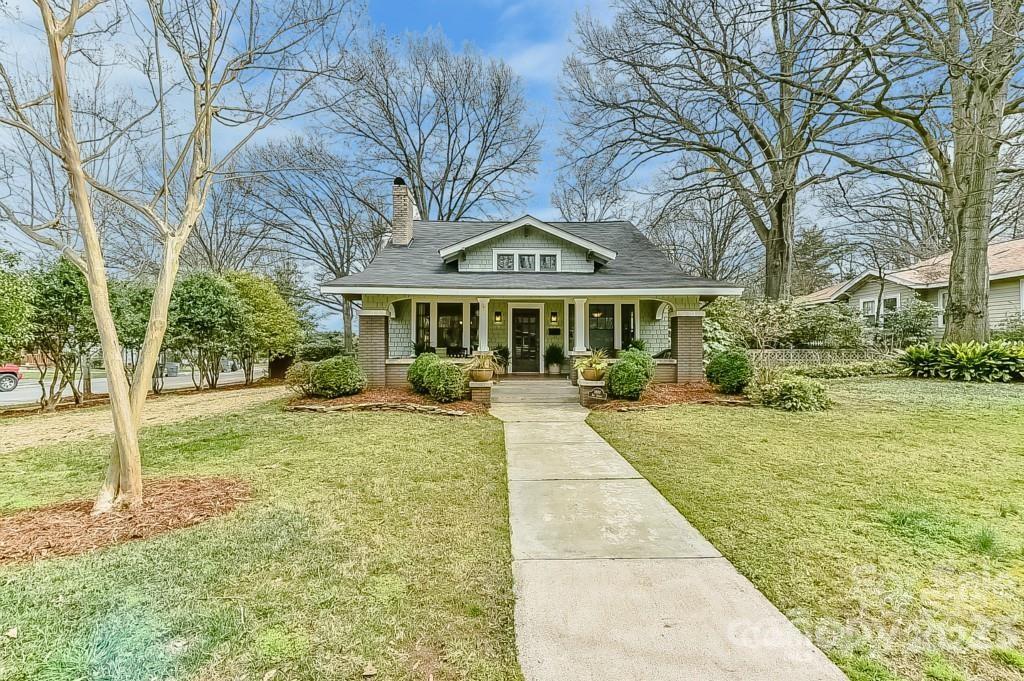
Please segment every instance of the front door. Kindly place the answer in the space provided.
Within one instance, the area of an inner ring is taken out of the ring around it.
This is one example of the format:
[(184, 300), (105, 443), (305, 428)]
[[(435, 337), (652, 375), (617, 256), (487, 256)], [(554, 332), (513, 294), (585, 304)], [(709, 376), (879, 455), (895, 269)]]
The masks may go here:
[(511, 372), (538, 372), (540, 364), (539, 336), (540, 332), (540, 313), (539, 309), (517, 308), (512, 308), (512, 329)]

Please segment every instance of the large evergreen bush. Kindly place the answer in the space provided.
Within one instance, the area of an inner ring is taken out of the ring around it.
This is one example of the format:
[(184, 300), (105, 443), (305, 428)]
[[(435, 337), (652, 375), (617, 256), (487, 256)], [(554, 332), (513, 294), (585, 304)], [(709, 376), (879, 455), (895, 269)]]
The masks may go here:
[(355, 394), (363, 390), (367, 383), (367, 379), (355, 358), (348, 356), (342, 356), (324, 360), (315, 364), (310, 377), (311, 390), (314, 395), (326, 398), (332, 398)]
[(713, 356), (706, 369), (707, 380), (720, 391), (726, 394), (741, 394), (750, 381), (753, 371), (752, 365), (746, 351), (738, 348), (725, 351)]
[(436, 362), (440, 361), (440, 357), (434, 353), (430, 352), (425, 352), (418, 355), (409, 368), (407, 372), (407, 379), (414, 391), (420, 394), (426, 394), (428, 391), (425, 382), (425, 372), (428, 367)]

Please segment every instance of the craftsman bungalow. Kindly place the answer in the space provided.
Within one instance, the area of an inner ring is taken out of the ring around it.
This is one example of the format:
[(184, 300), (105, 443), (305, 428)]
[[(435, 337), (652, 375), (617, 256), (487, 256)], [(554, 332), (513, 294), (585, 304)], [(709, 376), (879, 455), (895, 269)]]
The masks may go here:
[(587, 355), (598, 347), (612, 354), (639, 337), (658, 359), (656, 381), (683, 382), (702, 379), (702, 305), (719, 296), (738, 296), (742, 289), (732, 284), (687, 276), (629, 222), (546, 222), (527, 215), (509, 222), (453, 221), (421, 221), (410, 190), (400, 178), (394, 181), (392, 236), (366, 270), (322, 285), (322, 292), (360, 301), (359, 359), (371, 385), (403, 383), (416, 350), (428, 347), (458, 359), (504, 346), (509, 349), (511, 374), (544, 373), (544, 350), (549, 344), (561, 345), (568, 357)]

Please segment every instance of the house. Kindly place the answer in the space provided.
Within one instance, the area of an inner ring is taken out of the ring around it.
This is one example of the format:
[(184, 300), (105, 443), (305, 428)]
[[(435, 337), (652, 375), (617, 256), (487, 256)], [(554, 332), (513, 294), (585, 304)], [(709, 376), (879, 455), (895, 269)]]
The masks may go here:
[(371, 264), (361, 272), (323, 284), (320, 291), (360, 301), (359, 359), (371, 385), (402, 384), (417, 348), (432, 347), (458, 361), (503, 346), (509, 348), (511, 374), (544, 373), (544, 351), (549, 344), (561, 345), (568, 357), (587, 355), (596, 347), (611, 352), (627, 347), (634, 338), (643, 339), (652, 355), (665, 355), (657, 361), (656, 381), (683, 382), (702, 379), (702, 305), (719, 296), (738, 296), (743, 289), (732, 284), (687, 276), (629, 222), (545, 222), (528, 215), (506, 222), (421, 220), (408, 187), (400, 177), (394, 181), (392, 235)]
[[(875, 273), (867, 271), (856, 277), (798, 298), (795, 302), (802, 305), (817, 305), (844, 301), (862, 313), (865, 319), (872, 320), (877, 318), (881, 290), (881, 314), (897, 309), (905, 302), (917, 297), (936, 306), (940, 312), (936, 319), (936, 331), (938, 335), (945, 325), (942, 313), (945, 309), (951, 253), (946, 253), (922, 261), (909, 268), (884, 273), (884, 280)], [(995, 328), (1008, 319), (1021, 315), (1024, 310), (1024, 239), (989, 244), (988, 261), (990, 282), (989, 297), (989, 322)]]

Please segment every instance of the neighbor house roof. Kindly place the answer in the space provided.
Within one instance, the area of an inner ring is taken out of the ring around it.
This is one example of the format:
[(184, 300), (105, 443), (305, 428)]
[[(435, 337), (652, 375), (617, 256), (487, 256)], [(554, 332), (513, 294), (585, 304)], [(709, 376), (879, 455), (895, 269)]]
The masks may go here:
[[(321, 285), (322, 292), (332, 294), (396, 293), (431, 295), (447, 289), (459, 294), (477, 291), (498, 295), (508, 294), (531, 295), (583, 295), (607, 291), (628, 290), (635, 293), (644, 291), (666, 295), (738, 295), (743, 289), (735, 284), (688, 276), (629, 222), (621, 221), (591, 222), (548, 222), (543, 224), (577, 243), (597, 246), (612, 257), (591, 272), (460, 272), (452, 265), (446, 265), (443, 253), (456, 246), (500, 230), (510, 224), (522, 224), (523, 219), (512, 222), (450, 221), (415, 221), (414, 237), (408, 246), (385, 245), (370, 265), (363, 271)], [(529, 224), (540, 226), (531, 217)]]
[[(885, 281), (894, 282), (915, 289), (939, 288), (948, 286), (948, 281), (951, 253), (947, 252), (921, 261), (910, 267), (885, 273)], [(990, 280), (1010, 278), (1024, 275), (1024, 238), (1015, 240), (993, 243), (988, 246), (988, 263)], [(856, 277), (822, 289), (796, 299), (797, 304), (815, 304), (835, 301), (841, 296), (865, 280), (878, 275), (867, 270)]]

